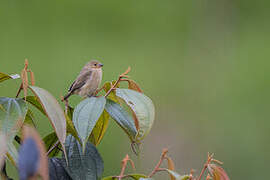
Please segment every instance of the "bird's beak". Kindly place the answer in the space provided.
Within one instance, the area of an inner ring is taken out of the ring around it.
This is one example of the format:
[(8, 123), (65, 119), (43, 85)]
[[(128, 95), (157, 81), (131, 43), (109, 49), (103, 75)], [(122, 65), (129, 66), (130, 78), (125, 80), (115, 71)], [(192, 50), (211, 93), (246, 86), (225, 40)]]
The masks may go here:
[(103, 64), (100, 63), (99, 65), (98, 63), (99, 67), (103, 67)]

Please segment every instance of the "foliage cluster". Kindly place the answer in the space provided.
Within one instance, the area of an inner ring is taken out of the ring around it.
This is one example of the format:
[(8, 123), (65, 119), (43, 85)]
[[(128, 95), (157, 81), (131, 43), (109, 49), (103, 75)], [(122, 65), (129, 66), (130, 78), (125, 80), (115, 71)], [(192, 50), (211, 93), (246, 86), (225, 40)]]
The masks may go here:
[[(56, 99), (45, 89), (35, 86), (35, 81), (33, 72), (29, 69), (27, 59), (25, 65), (20, 75), (8, 75), (0, 72), (0, 84), (6, 80), (20, 78), (22, 81), (17, 94), (15, 98), (3, 97), (0, 98), (0, 120), (1, 124), (0, 129), (0, 159), (1, 177), (4, 179), (9, 179), (6, 169), (6, 160), (9, 160), (18, 170), (20, 179), (23, 180), (40, 178), (47, 180), (68, 179), (72, 180), (101, 179), (104, 168), (103, 165), (103, 160), (96, 148), (100, 143), (107, 129), (110, 116), (121, 127), (130, 139), (133, 152), (138, 155), (142, 140), (147, 136), (154, 122), (155, 111), (153, 103), (150, 98), (143, 94), (142, 90), (135, 81), (131, 80), (128, 75), (130, 68), (120, 75), (116, 81), (107, 82), (97, 91), (97, 95), (103, 90), (105, 94), (84, 99), (74, 108), (69, 105), (67, 101), (62, 100), (65, 106), (64, 111)], [(212, 155), (208, 155), (208, 158), (199, 176), (195, 178), (192, 171), (187, 175), (180, 175), (174, 171), (175, 169), (173, 161), (167, 154), (166, 148), (162, 154), (160, 159), (153, 171), (149, 175), (139, 174), (125, 174), (125, 170), (129, 161), (135, 170), (135, 165), (128, 155), (123, 159), (121, 173), (117, 176), (103, 177), (103, 180), (123, 179), (128, 178), (139, 180), (150, 180), (158, 172), (167, 172), (172, 180), (190, 180), (195, 179), (200, 180), (203, 176), (207, 168), (209, 173), (206, 179), (226, 180), (229, 179), (226, 173), (218, 164), (222, 163), (214, 159)], [(36, 129), (36, 125), (37, 121), (33, 112), (33, 108), (38, 110), (47, 117), (54, 130), (42, 139)], [(120, 82), (128, 82), (128, 89), (120, 88)], [(160, 167), (164, 159), (169, 163), (167, 168)], [(16, 141), (20, 145), (18, 150), (14, 144)], [(19, 98), (20, 91), (24, 93), (23, 97)], [(28, 74), (30, 74), (30, 82), (28, 79)]]

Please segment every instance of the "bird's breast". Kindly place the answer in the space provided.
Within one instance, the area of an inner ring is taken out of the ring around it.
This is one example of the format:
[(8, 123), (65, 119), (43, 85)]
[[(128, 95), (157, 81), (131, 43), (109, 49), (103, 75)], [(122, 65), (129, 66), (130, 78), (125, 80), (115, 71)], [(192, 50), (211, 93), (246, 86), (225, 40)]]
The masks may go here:
[(92, 96), (98, 88), (101, 82), (102, 78), (102, 70), (100, 69), (96, 69), (98, 70), (93, 70), (89, 78), (86, 82), (84, 86), (81, 88), (80, 95), (83, 96)]

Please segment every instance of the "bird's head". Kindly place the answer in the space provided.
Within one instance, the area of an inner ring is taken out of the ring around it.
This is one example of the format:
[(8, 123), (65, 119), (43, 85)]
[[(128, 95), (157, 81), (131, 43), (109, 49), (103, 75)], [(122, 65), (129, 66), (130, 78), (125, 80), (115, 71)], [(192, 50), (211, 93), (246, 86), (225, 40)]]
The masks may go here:
[(94, 69), (98, 69), (103, 67), (103, 64), (101, 63), (97, 60), (93, 60), (91, 61), (86, 65), (89, 67)]

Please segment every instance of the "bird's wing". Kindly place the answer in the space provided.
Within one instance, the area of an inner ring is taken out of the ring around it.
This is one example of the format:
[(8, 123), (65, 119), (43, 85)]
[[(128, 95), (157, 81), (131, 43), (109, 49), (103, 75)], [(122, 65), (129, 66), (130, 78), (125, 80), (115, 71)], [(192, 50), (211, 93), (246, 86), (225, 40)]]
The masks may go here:
[(91, 75), (92, 71), (87, 71), (87, 72), (80, 74), (77, 79), (73, 82), (68, 91), (71, 93), (80, 88), (86, 83), (87, 79), (89, 79)]

